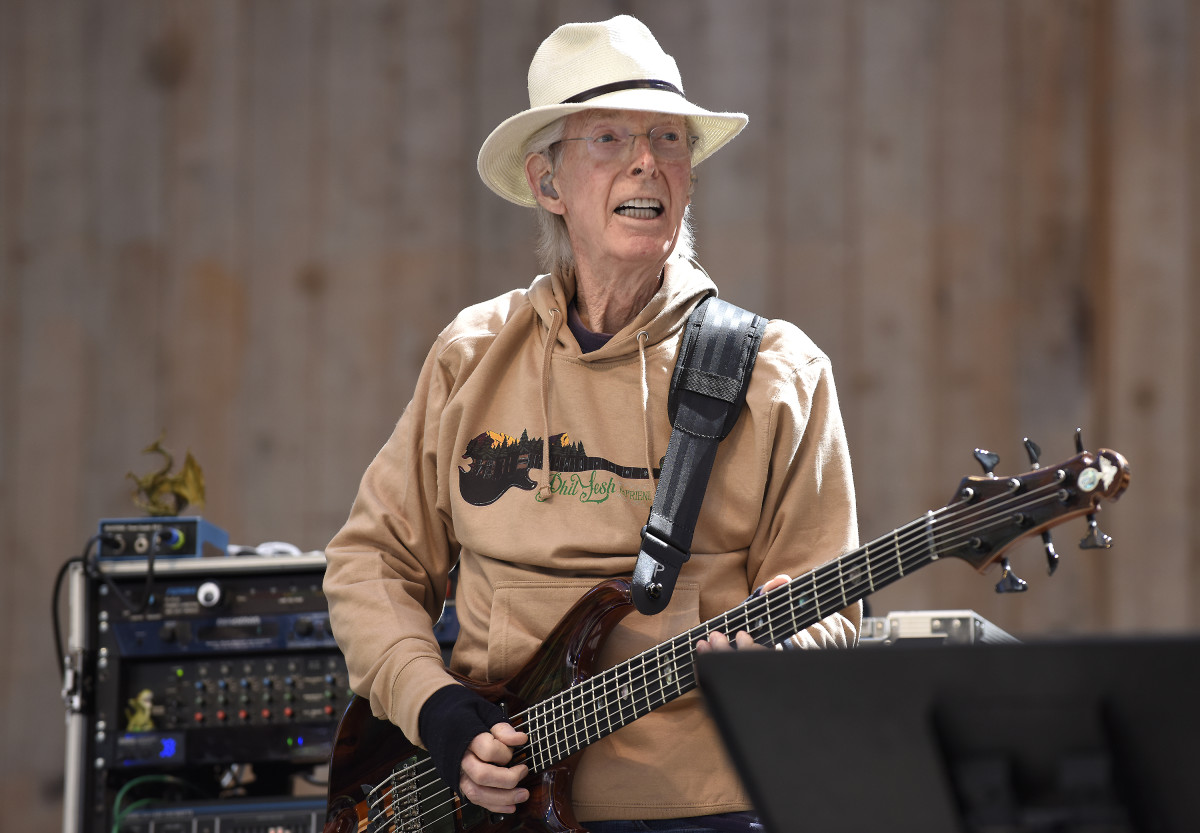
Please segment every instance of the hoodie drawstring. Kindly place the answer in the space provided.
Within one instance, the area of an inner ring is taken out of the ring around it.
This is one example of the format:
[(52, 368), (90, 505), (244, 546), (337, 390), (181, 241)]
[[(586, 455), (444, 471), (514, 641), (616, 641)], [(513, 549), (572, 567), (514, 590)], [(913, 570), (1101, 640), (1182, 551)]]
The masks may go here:
[[(563, 320), (561, 312), (554, 307), (550, 311), (551, 321), (544, 348), (540, 385), (541, 389), (543, 425), (543, 475), (538, 486), (537, 500), (544, 502), (552, 496), (551, 481), (550, 407), (549, 386), (552, 355)], [(644, 450), (647, 474), (652, 490), (656, 487), (653, 463), (650, 410), (650, 397), (646, 355), (646, 344), (650, 334), (643, 330), (636, 335), (640, 363)]]
[(550, 309), (551, 321), (545, 345), (542, 365), (541, 384), (543, 419), (543, 477), (538, 489), (538, 501), (547, 501), (551, 496), (549, 381), (552, 356), (563, 318), (561, 312), (556, 308)]

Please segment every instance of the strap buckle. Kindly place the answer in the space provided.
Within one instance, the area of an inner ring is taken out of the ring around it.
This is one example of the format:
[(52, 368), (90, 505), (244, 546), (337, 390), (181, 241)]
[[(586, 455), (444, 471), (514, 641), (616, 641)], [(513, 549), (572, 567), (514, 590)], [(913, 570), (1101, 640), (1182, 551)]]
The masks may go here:
[(642, 543), (633, 575), (631, 594), (636, 608), (645, 615), (652, 615), (661, 612), (669, 604), (680, 569), (690, 558), (690, 552), (679, 547), (647, 524), (641, 531)]

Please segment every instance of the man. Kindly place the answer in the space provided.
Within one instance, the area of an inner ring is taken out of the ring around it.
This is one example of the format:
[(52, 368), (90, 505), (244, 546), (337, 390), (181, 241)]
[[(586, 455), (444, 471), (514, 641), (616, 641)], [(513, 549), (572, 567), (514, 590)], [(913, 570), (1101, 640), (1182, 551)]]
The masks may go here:
[[(424, 365), (415, 395), (386, 445), (366, 472), (348, 522), (328, 547), (326, 586), (333, 626), (350, 668), (352, 686), (410, 739), (426, 747), (446, 782), (472, 802), (496, 812), (513, 812), (529, 798), (527, 762), (514, 762), (511, 751), (529, 740), (488, 703), (447, 673), (431, 629), (442, 608), (448, 571), (457, 563), (459, 635), (450, 667), (474, 681), (501, 681), (527, 664), (568, 607), (599, 580), (631, 573), (670, 430), (665, 402), (686, 316), (716, 286), (692, 259), (688, 220), (696, 166), (737, 134), (748, 122), (744, 114), (712, 112), (686, 100), (677, 66), (639, 21), (622, 15), (606, 22), (561, 26), (538, 48), (529, 73), (530, 108), (498, 125), (479, 151), (478, 171), (492, 190), (515, 204), (534, 207), (542, 234), (539, 248), (547, 271), (529, 287), (464, 310), (439, 336)], [(650, 618), (633, 613), (614, 628), (599, 657), (605, 668), (736, 606), (756, 587), (770, 588), (858, 545), (849, 457), (828, 360), (801, 331), (775, 320), (766, 329), (742, 415), (718, 453), (692, 549), (667, 610)], [(572, 792), (573, 813), (592, 830), (644, 829), (643, 819), (690, 830), (758, 830), (749, 802), (694, 691), (591, 745), (580, 755)], [(862, 615), (856, 603), (796, 637), (802, 647), (852, 646)], [(729, 647), (724, 634), (713, 634), (711, 646)], [(797, 708), (820, 707), (798, 694)]]

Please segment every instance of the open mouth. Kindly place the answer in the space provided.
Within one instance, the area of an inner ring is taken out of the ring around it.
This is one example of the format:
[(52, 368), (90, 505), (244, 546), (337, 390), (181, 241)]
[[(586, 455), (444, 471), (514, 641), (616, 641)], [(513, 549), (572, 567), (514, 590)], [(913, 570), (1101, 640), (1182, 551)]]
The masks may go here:
[(614, 212), (628, 218), (648, 220), (661, 216), (665, 209), (658, 199), (639, 198), (629, 200), (621, 204)]

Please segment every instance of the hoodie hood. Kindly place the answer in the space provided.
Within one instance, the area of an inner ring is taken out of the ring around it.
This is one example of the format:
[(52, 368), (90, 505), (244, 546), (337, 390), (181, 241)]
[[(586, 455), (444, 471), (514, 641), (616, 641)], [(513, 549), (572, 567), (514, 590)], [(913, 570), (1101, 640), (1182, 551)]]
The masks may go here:
[(590, 362), (629, 357), (638, 353), (638, 334), (645, 332), (644, 346), (652, 346), (671, 336), (683, 327), (692, 308), (707, 295), (717, 295), (717, 287), (704, 270), (694, 261), (674, 255), (666, 264), (662, 285), (635, 319), (618, 333), (604, 346), (584, 355), (568, 328), (554, 325), (555, 309), (560, 320), (565, 320), (566, 311), (576, 294), (574, 274), (563, 275), (549, 274), (539, 276), (529, 288), (527, 297), (547, 331), (557, 331), (556, 350), (567, 350), (582, 361)]

